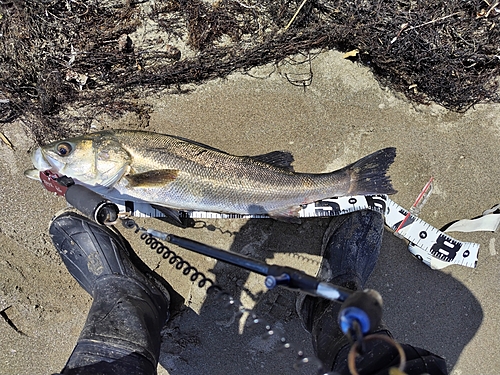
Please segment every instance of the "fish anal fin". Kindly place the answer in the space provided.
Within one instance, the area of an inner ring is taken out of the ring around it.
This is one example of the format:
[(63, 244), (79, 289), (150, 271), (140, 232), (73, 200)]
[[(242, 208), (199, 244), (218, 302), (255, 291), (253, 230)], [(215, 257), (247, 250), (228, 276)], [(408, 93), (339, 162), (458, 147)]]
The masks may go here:
[(276, 220), (283, 222), (290, 223), (299, 224), (301, 223), (301, 219), (299, 218), (298, 214), (301, 208), (300, 206), (294, 206), (296, 207), (291, 207), (274, 211), (268, 213), (270, 217)]
[(293, 167), (291, 164), (293, 163), (294, 159), (293, 155), (289, 152), (285, 151), (273, 151), (268, 153), (260, 155), (252, 156), (250, 158), (276, 167), (291, 171), (293, 171)]
[(130, 187), (139, 188), (149, 188), (160, 187), (165, 185), (173, 181), (178, 177), (179, 171), (175, 169), (163, 169), (159, 170), (153, 170), (141, 173), (133, 174), (126, 175), (125, 177), (128, 182)]

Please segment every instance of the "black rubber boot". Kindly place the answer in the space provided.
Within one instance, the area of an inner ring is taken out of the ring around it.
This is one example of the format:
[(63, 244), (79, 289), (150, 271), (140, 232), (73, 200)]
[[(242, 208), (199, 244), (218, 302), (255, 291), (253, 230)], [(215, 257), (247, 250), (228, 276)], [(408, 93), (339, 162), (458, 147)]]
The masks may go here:
[(49, 231), (55, 247), (69, 271), (83, 288), (93, 296), (93, 303), (75, 348), (61, 374), (155, 374), (158, 362), (161, 341), (160, 332), (169, 315), (169, 293), (156, 275), (139, 260), (124, 238), (110, 229), (97, 224), (75, 213), (67, 212), (55, 218), (50, 225)]
[[(360, 211), (334, 218), (325, 232), (323, 239), (322, 250), (323, 259), (317, 276), (322, 280), (354, 291), (362, 289), (375, 266), (379, 255), (382, 240), (384, 223), (382, 215), (377, 211)], [(316, 355), (322, 362), (326, 371), (332, 370), (333, 365), (340, 350), (347, 345), (348, 341), (340, 329), (338, 323), (338, 316), (341, 305), (335, 302), (315, 297), (301, 295), (297, 301), (297, 311), (302, 320), (304, 328), (311, 333), (314, 348)]]

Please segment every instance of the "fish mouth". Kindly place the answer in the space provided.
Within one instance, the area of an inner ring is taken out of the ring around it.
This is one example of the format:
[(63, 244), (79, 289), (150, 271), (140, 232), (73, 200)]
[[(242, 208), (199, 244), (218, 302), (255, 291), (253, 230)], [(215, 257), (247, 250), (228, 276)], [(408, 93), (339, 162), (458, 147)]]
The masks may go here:
[(40, 180), (39, 173), (47, 170), (54, 169), (58, 170), (62, 165), (58, 162), (45, 155), (41, 147), (38, 147), (32, 155), (31, 159), (34, 167), (34, 169), (29, 169), (24, 172), (25, 176), (31, 179)]
[(41, 147), (40, 147), (35, 150), (35, 151), (32, 156), (32, 161), (35, 168), (36, 169), (40, 171), (44, 171), (52, 168), (52, 165), (46, 157)]

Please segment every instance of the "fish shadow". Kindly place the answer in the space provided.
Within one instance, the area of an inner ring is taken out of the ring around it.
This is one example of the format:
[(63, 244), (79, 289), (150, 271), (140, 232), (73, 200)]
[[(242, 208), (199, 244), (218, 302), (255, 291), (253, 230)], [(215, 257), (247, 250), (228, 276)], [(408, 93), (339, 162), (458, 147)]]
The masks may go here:
[[(171, 375), (188, 373), (209, 374), (219, 373), (258, 374), (272, 374), (287, 373), (310, 374), (316, 373), (318, 363), (314, 356), (309, 333), (304, 330), (295, 310), (296, 291), (279, 288), (255, 294), (246, 285), (251, 281), (248, 271), (218, 261), (212, 270), (216, 277), (216, 281), (226, 293), (208, 293), (199, 314), (185, 306), (173, 317), (164, 331), (160, 359), (160, 363)], [(384, 302), (384, 321), (398, 341), (426, 349), (445, 358), (449, 369), (455, 365), (463, 349), (475, 335), (483, 319), (483, 313), (479, 302), (463, 284), (451, 276), (443, 272), (432, 270), (413, 257), (408, 251), (406, 242), (394, 236), (391, 231), (385, 230), (381, 253), (376, 267), (366, 286), (375, 289), (382, 295)], [(271, 263), (279, 257), (279, 265), (310, 269), (319, 266), (318, 262), (323, 234), (329, 223), (329, 219), (305, 219), (300, 225), (264, 219), (249, 220), (235, 236), (230, 251)], [(241, 307), (240, 301), (252, 299), (255, 305), (251, 312)], [(305, 366), (304, 356), (309, 360)], [(234, 297), (233, 304), (228, 296)]]

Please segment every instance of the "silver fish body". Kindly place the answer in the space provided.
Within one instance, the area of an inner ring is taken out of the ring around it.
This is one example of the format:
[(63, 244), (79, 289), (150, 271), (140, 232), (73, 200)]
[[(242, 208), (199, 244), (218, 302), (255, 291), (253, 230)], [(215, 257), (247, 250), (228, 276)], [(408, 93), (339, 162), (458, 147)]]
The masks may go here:
[(49, 144), (36, 150), (33, 156), (33, 162), (37, 170), (49, 169), (72, 178), (108, 196), (120, 196), (174, 209), (246, 214), (268, 214), (279, 217), (292, 217), (296, 215), (301, 205), (336, 196), (363, 194), (391, 194), (395, 192), (386, 173), (395, 156), (395, 148), (379, 150), (340, 170), (325, 174), (295, 173), (291, 167), (292, 156), (282, 151), (254, 157), (232, 155), (201, 144), (178, 137), (142, 131), (115, 130), (94, 133)]

